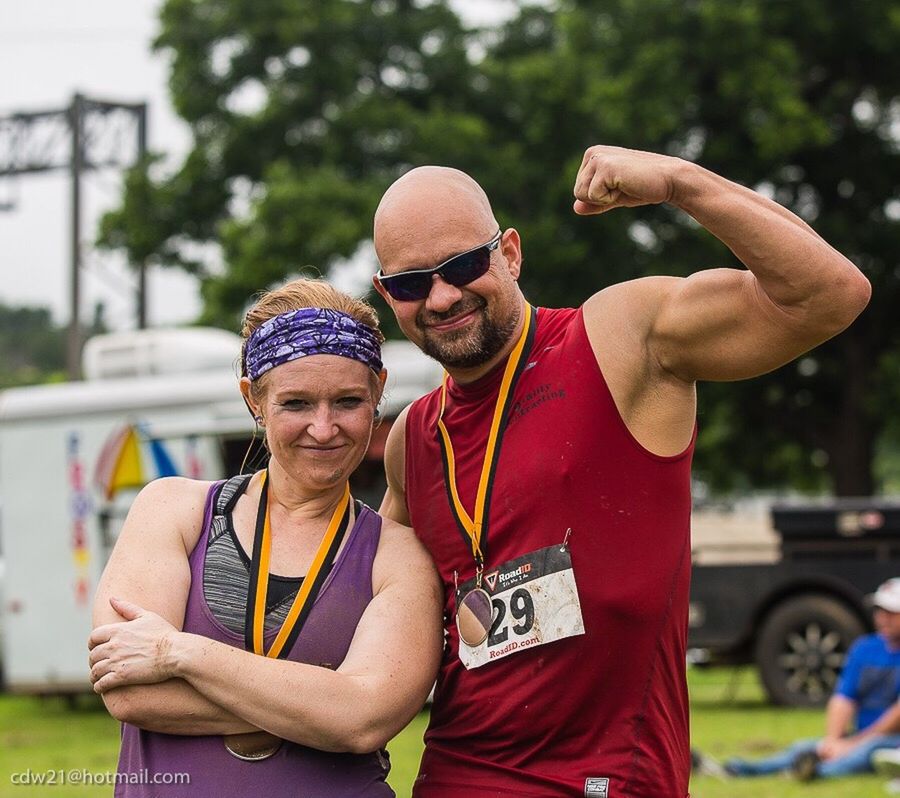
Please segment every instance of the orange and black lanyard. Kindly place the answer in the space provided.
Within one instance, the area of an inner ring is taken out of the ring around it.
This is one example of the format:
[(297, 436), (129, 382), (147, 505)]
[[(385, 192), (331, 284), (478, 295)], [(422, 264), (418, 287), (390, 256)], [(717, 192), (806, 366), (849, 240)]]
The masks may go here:
[(348, 484), (332, 516), (328, 527), (286, 618), (268, 651), (264, 651), (264, 625), (271, 545), (271, 534), (268, 501), (268, 475), (266, 470), (262, 476), (261, 491), (256, 523), (245, 618), (245, 646), (248, 651), (274, 658), (287, 656), (296, 640), (329, 573), (349, 523), (351, 497)]
[(448, 375), (445, 371), (441, 391), (440, 413), (437, 422), (444, 472), (444, 480), (452, 513), (464, 538), (471, 548), (476, 567), (476, 587), (480, 587), (487, 543), (490, 503), (494, 479), (515, 386), (526, 364), (528, 355), (533, 344), (536, 312), (532, 306), (526, 303), (523, 329), (509, 357), (503, 374), (488, 436), (476, 497), (474, 513), (470, 516), (463, 505), (459, 495), (456, 479), (456, 463), (451, 438), (443, 420), (446, 404)]

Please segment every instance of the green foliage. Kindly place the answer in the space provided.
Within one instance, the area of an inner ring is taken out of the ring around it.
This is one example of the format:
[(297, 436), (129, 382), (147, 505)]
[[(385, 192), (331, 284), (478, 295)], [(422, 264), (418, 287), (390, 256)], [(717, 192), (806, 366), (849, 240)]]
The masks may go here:
[(13, 307), (0, 304), (0, 363), (4, 364), (0, 372), (0, 388), (4, 388), (53, 381), (65, 380), (65, 330), (57, 327), (52, 323), (49, 310), (43, 308)]
[[(481, 122), (466, 112), (467, 76), (471, 72), (459, 19), (440, 1), (421, 8), (407, 0), (360, 3), (349, 0), (253, 3), (243, 0), (169, 0), (162, 9), (162, 30), (155, 46), (172, 54), (171, 90), (176, 109), (194, 129), (195, 147), (181, 169), (171, 178), (153, 181), (149, 162), (133, 173), (122, 208), (105, 219), (99, 236), (102, 245), (127, 247), (134, 260), (152, 257), (163, 264), (182, 265), (203, 273), (200, 264), (190, 256), (192, 242), (221, 242), (229, 271), (206, 289), (208, 318), (223, 321), (240, 309), (248, 294), (309, 264), (324, 272), (336, 258), (349, 256), (370, 233), (372, 212), (383, 189), (412, 163), (441, 155), (432, 146), (440, 136), (447, 160), (480, 143)], [(235, 217), (233, 205), (250, 201), (250, 212)], [(149, 237), (156, 245), (143, 247)]]
[[(585, 147), (600, 142), (676, 154), (766, 192), (800, 215), (863, 269), (875, 287), (875, 301), (850, 331), (816, 351), (802, 373), (794, 365), (745, 384), (703, 388), (697, 472), (715, 488), (785, 484), (846, 494), (872, 491), (875, 443), (895, 408), (900, 375), (889, 356), (900, 344), (894, 309), (900, 299), (900, 150), (896, 126), (900, 76), (900, 14), (891, 0), (851, 4), (830, 0), (742, 0), (562, 0), (554, 7), (523, 5), (513, 19), (494, 30), (466, 31), (446, 2), (283, 0), (167, 0), (157, 46), (172, 57), (170, 87), (176, 108), (193, 129), (195, 147), (176, 174), (160, 179), (149, 162), (131, 174), (122, 207), (101, 226), (101, 242), (127, 248), (133, 259), (183, 266), (204, 275), (205, 319), (231, 327), (251, 293), (302, 271), (326, 271), (369, 239), (372, 212), (383, 189), (408, 167), (442, 162), (468, 171), (487, 189), (501, 223), (521, 230), (526, 261), (521, 283), (531, 301), (552, 305), (576, 305), (605, 285), (651, 273), (686, 275), (700, 268), (736, 264), (731, 253), (688, 218), (668, 207), (643, 208), (584, 219), (571, 213), (572, 183)], [(219, 243), (228, 269), (215, 277), (203, 271), (195, 244)]]
[(896, 127), (900, 58), (896, 43), (900, 18), (891, 2), (870, 2), (859, 8), (833, 2), (797, 3), (648, 0), (561, 2), (555, 13), (532, 9), (507, 27), (481, 67), (494, 85), (484, 94), (504, 98), (494, 130), (517, 131), (514, 180), (477, 175), (501, 209), (510, 209), (525, 242), (526, 264), (523, 282), (532, 299), (550, 304), (576, 303), (608, 283), (652, 273), (686, 274), (709, 266), (737, 265), (729, 252), (683, 215), (663, 206), (581, 220), (568, 212), (571, 182), (584, 147), (596, 141), (658, 151), (696, 160), (715, 171), (762, 190), (796, 212), (863, 269), (874, 285), (874, 303), (851, 329), (798, 364), (744, 384), (702, 386), (697, 475), (718, 489), (783, 485), (864, 495), (876, 488), (872, 473), (874, 445), (886, 421), (896, 414), (900, 372), (884, 356), (898, 349), (900, 330), (891, 312), (900, 297), (900, 222), (900, 149)]
[[(0, 304), (0, 389), (41, 383), (66, 381), (67, 377), (65, 368), (67, 328), (55, 325), (47, 308), (17, 307)], [(105, 332), (102, 303), (95, 307), (94, 317), (89, 328), (83, 331), (87, 337)]]

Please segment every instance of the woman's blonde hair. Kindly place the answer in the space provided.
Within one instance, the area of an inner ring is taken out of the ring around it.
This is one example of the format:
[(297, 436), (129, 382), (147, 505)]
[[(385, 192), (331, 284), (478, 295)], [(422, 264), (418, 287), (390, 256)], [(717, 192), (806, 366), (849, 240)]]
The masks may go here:
[[(320, 279), (298, 278), (276, 289), (263, 293), (245, 315), (241, 331), (243, 341), (241, 355), (241, 372), (246, 375), (246, 344), (248, 339), (256, 329), (269, 319), (281, 314), (304, 308), (321, 308), (339, 311), (372, 328), (379, 343), (384, 342), (384, 337), (379, 328), (379, 321), (375, 309), (363, 299), (358, 299), (338, 290), (324, 280)], [(266, 375), (262, 375), (260, 379), (254, 381), (250, 387), (256, 397)]]

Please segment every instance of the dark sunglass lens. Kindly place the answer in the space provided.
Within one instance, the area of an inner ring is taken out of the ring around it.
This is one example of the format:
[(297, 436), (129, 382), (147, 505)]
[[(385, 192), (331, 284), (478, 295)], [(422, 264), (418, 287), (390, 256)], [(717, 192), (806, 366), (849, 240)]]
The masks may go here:
[(384, 287), (393, 298), (402, 301), (413, 301), (422, 299), (428, 296), (431, 286), (431, 276), (427, 274), (401, 274), (394, 275), (383, 282)]
[(463, 286), (481, 277), (488, 271), (490, 264), (490, 252), (485, 246), (476, 250), (462, 254), (445, 264), (440, 271), (442, 278), (448, 283), (457, 287)]
[(401, 301), (415, 301), (424, 299), (430, 294), (434, 274), (438, 275), (449, 284), (458, 287), (464, 286), (484, 275), (490, 268), (491, 250), (496, 248), (495, 240), (490, 243), (452, 258), (440, 266), (429, 270), (414, 271), (381, 277), (380, 281), (385, 290), (395, 299)]

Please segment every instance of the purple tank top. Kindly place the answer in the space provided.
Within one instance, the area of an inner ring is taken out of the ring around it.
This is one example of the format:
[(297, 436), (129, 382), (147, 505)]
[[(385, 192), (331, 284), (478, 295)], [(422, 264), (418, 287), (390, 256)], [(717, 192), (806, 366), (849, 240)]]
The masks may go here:
[[(360, 796), (384, 798), (395, 794), (385, 781), (390, 765), (385, 751), (364, 755), (324, 752), (286, 741), (275, 755), (266, 760), (251, 762), (239, 760), (226, 751), (221, 736), (185, 736), (150, 732), (126, 723), (122, 725), (122, 738), (115, 798), (228, 798), (232, 796), (264, 795), (268, 798), (332, 798), (336, 796)], [(364, 505), (287, 659), (336, 669), (344, 660), (362, 613), (372, 598), (372, 566), (381, 533), (381, 517)], [(189, 559), (192, 577), (183, 629), (243, 649), (243, 637), (226, 629), (213, 615), (204, 598), (202, 579), (215, 497), (222, 482), (214, 485), (207, 496), (202, 533)], [(154, 781), (154, 774), (189, 773), (190, 784), (123, 783)], [(275, 638), (276, 629), (264, 635), (267, 648)]]

